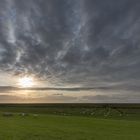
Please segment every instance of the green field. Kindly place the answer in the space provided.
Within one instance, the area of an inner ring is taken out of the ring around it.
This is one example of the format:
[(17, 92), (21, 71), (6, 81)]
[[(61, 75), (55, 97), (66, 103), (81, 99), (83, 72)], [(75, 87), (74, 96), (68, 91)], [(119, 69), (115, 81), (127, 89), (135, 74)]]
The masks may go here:
[[(54, 104), (56, 105), (0, 105), (0, 140), (140, 140), (140, 105), (119, 105), (121, 106), (115, 105), (103, 106), (93, 105), (85, 105), (81, 104), (77, 105), (60, 105)], [(2, 116), (6, 112), (11, 112), (13, 116)], [(25, 112), (29, 114), (26, 116), (21, 116), (18, 112)]]

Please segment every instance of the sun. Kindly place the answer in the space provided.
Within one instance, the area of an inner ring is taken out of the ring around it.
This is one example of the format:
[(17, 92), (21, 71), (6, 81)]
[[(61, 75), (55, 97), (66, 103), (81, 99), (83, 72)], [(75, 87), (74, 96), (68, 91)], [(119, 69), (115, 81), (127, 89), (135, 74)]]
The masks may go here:
[(19, 86), (26, 88), (28, 87), (32, 87), (34, 85), (34, 81), (32, 77), (25, 77), (27, 76), (20, 78), (18, 84), (19, 82)]

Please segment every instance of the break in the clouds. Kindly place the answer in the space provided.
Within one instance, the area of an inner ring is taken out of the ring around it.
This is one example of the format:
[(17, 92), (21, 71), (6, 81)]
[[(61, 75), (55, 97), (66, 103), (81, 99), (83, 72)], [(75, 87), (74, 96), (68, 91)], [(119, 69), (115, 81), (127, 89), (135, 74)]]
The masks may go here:
[[(0, 67), (1, 73), (6, 72), (9, 74), (17, 76), (24, 75), (32, 75), (40, 79), (49, 83), (54, 87), (82, 87), (86, 88), (91, 87), (96, 88), (103, 87), (111, 90), (113, 85), (115, 87), (115, 91), (119, 91), (119, 89), (130, 92), (137, 92), (137, 98), (140, 90), (140, 9), (140, 0), (69, 0), (0, 0)], [(101, 97), (96, 96), (101, 99)]]

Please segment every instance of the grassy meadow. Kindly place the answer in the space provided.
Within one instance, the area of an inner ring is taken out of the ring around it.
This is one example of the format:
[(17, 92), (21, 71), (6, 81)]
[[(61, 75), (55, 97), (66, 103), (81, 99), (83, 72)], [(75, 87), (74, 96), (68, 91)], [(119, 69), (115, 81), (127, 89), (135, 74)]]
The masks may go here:
[[(0, 105), (0, 140), (140, 140), (140, 105), (103, 105), (81, 104), (65, 104), (67, 105), (62, 104), (42, 105), (11, 105), (5, 104), (7, 105)], [(7, 112), (11, 112), (12, 116), (3, 116)], [(28, 113), (24, 116), (20, 115), (23, 113)]]

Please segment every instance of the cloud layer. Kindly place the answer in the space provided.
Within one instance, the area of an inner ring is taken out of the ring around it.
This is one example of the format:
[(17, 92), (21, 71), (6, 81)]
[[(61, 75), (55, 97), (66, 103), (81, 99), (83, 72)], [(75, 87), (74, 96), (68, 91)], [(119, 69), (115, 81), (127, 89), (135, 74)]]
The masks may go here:
[(140, 1), (136, 0), (108, 0), (104, 1), (98, 0), (79, 0), (81, 1), (73, 0), (27, 0), (29, 1), (21, 0), (9, 0), (5, 1), (2, 1), (0, 7), (0, 30), (1, 34), (0, 41), (0, 70), (8, 72), (15, 75), (22, 75), (26, 74), (33, 75), (41, 79), (49, 81), (53, 86), (69, 86), (92, 87), (106, 87), (112, 89), (112, 86), (116, 86), (118, 90), (121, 88), (135, 92), (139, 92), (140, 72), (139, 74), (140, 68), (140, 19), (139, 15), (140, 11)]

